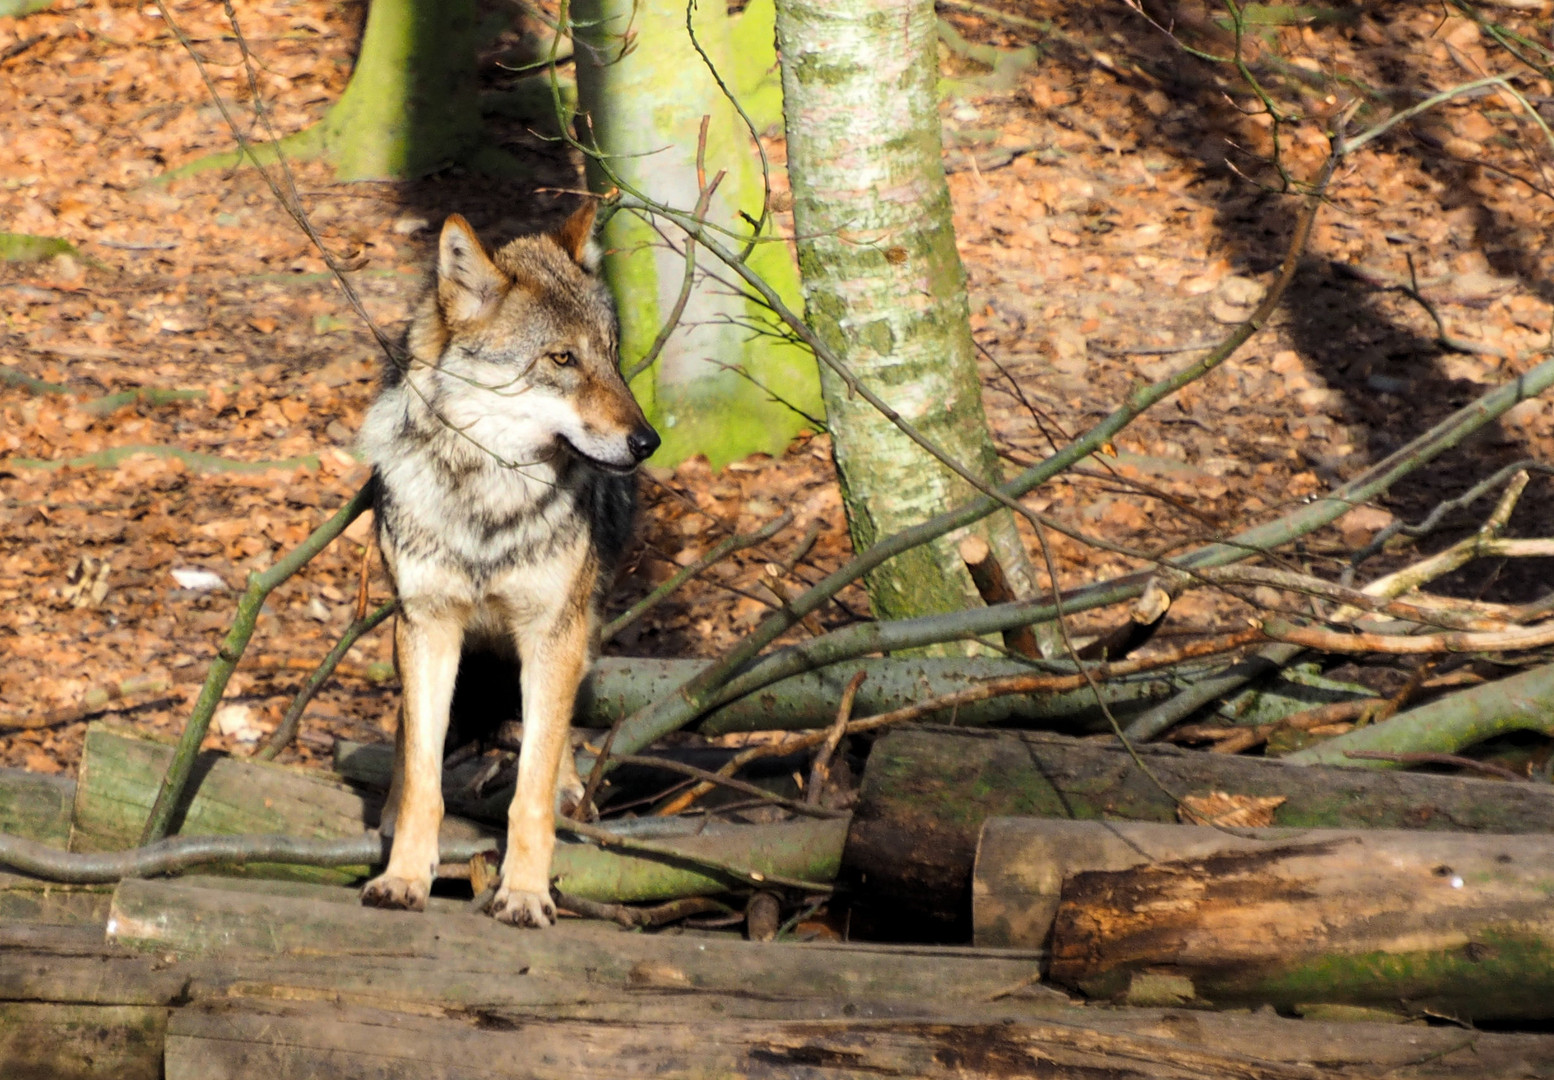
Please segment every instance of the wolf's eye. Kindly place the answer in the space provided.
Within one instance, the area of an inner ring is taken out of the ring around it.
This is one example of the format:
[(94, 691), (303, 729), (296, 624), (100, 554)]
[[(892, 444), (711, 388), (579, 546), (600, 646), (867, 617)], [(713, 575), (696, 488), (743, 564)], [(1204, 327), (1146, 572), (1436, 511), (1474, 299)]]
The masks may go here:
[(569, 366), (575, 363), (576, 359), (573, 353), (569, 351), (561, 351), (549, 354), (549, 359), (558, 366), (564, 367)]

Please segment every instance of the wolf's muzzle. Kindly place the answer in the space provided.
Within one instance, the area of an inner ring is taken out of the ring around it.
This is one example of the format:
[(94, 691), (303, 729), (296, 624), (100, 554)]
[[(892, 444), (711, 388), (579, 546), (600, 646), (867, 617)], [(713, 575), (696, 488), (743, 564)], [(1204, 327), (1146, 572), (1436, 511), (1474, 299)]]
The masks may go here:
[(645, 426), (629, 434), (626, 441), (628, 449), (639, 463), (652, 455), (661, 444), (661, 440), (656, 430), (649, 426)]

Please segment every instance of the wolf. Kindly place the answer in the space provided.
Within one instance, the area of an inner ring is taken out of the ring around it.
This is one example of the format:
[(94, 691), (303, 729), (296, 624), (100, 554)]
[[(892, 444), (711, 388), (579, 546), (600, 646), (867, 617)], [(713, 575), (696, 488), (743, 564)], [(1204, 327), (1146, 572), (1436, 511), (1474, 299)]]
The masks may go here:
[(558, 779), (580, 792), (567, 742), (576, 691), (595, 653), (600, 602), (633, 529), (636, 469), (661, 443), (618, 371), (618, 324), (609, 294), (597, 275), (598, 251), (592, 237), (595, 207), (589, 200), (553, 232), (520, 237), (489, 254), (463, 216), (448, 216), (439, 237), (434, 285), (416, 307), (406, 338), (407, 361), (387, 369), (358, 441), (373, 469), (377, 539), (399, 601), (394, 647), (402, 685), (394, 774), (382, 825), (394, 838), (385, 872), (365, 885), (361, 900), (371, 906), (423, 910), (439, 860), (442, 754), (461, 655), (494, 650), (518, 666), (523, 736), (503, 864), (490, 913), (509, 924), (544, 928), (556, 920), (549, 884)]

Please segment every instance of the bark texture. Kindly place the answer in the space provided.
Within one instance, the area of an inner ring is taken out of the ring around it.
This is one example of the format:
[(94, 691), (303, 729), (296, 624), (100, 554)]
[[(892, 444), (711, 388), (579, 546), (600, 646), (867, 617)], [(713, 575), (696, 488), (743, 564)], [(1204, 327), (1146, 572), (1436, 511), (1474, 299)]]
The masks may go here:
[(1040, 919), (1024, 920), (1027, 913), (1048, 911), (1057, 885), (1062, 891), (1050, 928), (1050, 978), (1096, 997), (1130, 1000), (1138, 991), (1156, 995), (1167, 987), (1181, 1005), (1299, 1010), (1315, 1004), (1344, 1004), (1472, 1020), (1543, 1019), (1554, 1014), (1554, 923), (1546, 901), (1554, 882), (1554, 839), (1541, 835), (1472, 835), (1436, 832), (1261, 829), (1228, 831), (1199, 826), (997, 818), (987, 824), (977, 870), (979, 920), (988, 922), (986, 936), (1029, 947), (1049, 939)]
[[(742, 238), (762, 213), (763, 182), (747, 129), (696, 51), (686, 27), (686, 4), (642, 4), (629, 0), (581, 0), (571, 8), (576, 29), (578, 97), (592, 139), (606, 161), (590, 163), (590, 186), (603, 193), (616, 186), (611, 174), (647, 198), (688, 213), (698, 203), (697, 158), (699, 126), (706, 115), (705, 179), (726, 172), (708, 211), (708, 220)], [(751, 328), (774, 323), (771, 316), (728, 283), (733, 277), (703, 252), (683, 315), (652, 366), (632, 381), (632, 389), (664, 441), (652, 461), (669, 467), (694, 454), (705, 454), (715, 467), (756, 452), (780, 454), (808, 420), (770, 397), (768, 390), (814, 417), (821, 409), (814, 359), (807, 349)], [(633, 212), (620, 212), (603, 225), (604, 272), (619, 305), (622, 367), (628, 370), (647, 354), (679, 298), (685, 273), (685, 234), (667, 223), (654, 224)], [(728, 85), (736, 81), (730, 19), (721, 4), (695, 5), (696, 39)], [(797, 272), (785, 243), (757, 243), (748, 261), (795, 309), (799, 303)], [(719, 365), (740, 366), (764, 388)]]
[(49, 776), (18, 769), (0, 768), (0, 833), (23, 837), (60, 848), (66, 847), (69, 839), (71, 808), (75, 792), (75, 782), (66, 776)]
[[(995, 483), (1002, 477), (986, 423), (969, 324), (964, 272), (957, 252), (943, 167), (938, 112), (935, 13), (931, 0), (782, 0), (776, 13), (795, 224), (809, 322), (824, 342), (890, 407), (973, 471)], [(821, 379), (854, 546), (856, 550), (971, 498), (975, 490), (907, 437), (823, 365)], [(959, 609), (981, 602), (955, 547), (965, 531), (903, 553), (866, 578), (876, 616), (890, 620)], [(972, 527), (989, 542), (1018, 594), (1030, 596), (1035, 580), (1012, 518), (1002, 512)]]
[(347, 88), (322, 122), (322, 139), (342, 180), (382, 179), (420, 175), (440, 165), (469, 157), (479, 140), (482, 128), (478, 106), (475, 61), (477, 27), (474, 0), (371, 0), (356, 67)]
[[(1178, 821), (1176, 803), (1117, 746), (1051, 735), (925, 728), (900, 730), (878, 741), (870, 754), (843, 859), (843, 876), (876, 908), (909, 929), (920, 919), (935, 931), (971, 936), (972, 872), (980, 830), (989, 818), (1010, 815), (1171, 823)], [(1554, 787), (1389, 771), (1297, 766), (1271, 760), (1140, 745), (1136, 751), (1168, 791), (1175, 796), (1226, 794), (1285, 798), (1273, 811), (1273, 825), (1309, 828), (1359, 827), (1501, 833), (1554, 832)]]
[[(832, 1080), (911, 1076), (972, 1080), (1031, 1076), (1259, 1080), (1392, 1076), (1496, 1078), (1545, 1075), (1554, 1060), (1554, 1037), (1389, 1023), (1292, 1020), (1268, 1012), (1227, 1014), (1161, 1008), (1083, 1009), (1035, 982), (1036, 954), (893, 946), (742, 942), (723, 935), (625, 933), (609, 926), (566, 922), (543, 934), (514, 933), (439, 897), (421, 915), (359, 908), (354, 890), (297, 883), (205, 879), (172, 883), (134, 880), (120, 885), (113, 912), (72, 926), (0, 921), (0, 1077), (164, 1076), (170, 1079), (266, 1076), (436, 1080), (511, 1077), (809, 1077)], [(17, 1068), (50, 1053), (44, 1073)], [(131, 1054), (97, 1057), (94, 1046), (133, 1050)], [(93, 1057), (64, 1055), (72, 1040)]]

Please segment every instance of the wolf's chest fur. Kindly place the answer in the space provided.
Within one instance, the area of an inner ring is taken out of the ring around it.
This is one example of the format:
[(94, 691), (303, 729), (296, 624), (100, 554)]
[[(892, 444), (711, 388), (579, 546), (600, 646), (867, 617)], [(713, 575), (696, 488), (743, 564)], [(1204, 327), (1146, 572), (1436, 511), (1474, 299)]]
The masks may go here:
[(363, 447), (377, 471), (379, 526), (385, 549), (394, 549), (390, 557), (428, 559), (477, 578), (505, 567), (553, 555), (554, 544), (571, 539), (577, 530), (576, 505), (590, 481), (570, 462), (503, 463), (477, 446), (467, 445), (459, 432), (431, 417), (415, 415), (427, 410), (403, 384), (384, 393), (374, 405), (364, 428)]

